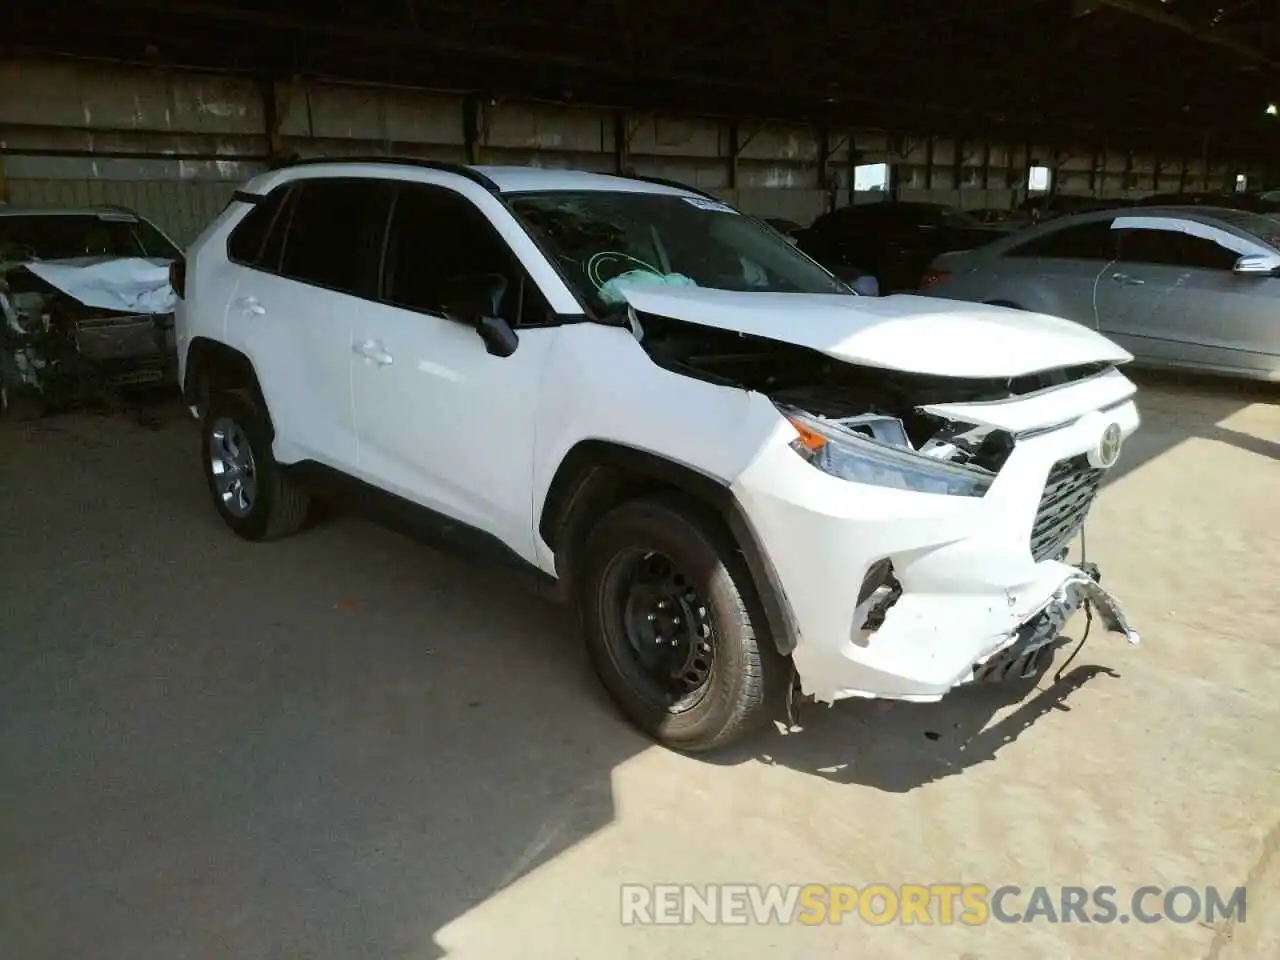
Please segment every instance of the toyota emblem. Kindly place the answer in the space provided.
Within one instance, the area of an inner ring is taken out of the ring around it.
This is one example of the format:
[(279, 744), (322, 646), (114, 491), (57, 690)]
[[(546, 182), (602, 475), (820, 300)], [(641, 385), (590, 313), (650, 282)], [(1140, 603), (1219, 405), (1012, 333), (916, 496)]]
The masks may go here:
[(1121, 428), (1119, 424), (1112, 422), (1104, 429), (1096, 451), (1096, 465), (1102, 468), (1110, 468), (1115, 464), (1119, 457), (1121, 450), (1123, 438)]

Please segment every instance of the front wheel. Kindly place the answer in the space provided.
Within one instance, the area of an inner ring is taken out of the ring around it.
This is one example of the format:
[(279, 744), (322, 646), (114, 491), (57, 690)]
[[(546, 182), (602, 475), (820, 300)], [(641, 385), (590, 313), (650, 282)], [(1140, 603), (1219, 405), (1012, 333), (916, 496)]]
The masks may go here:
[(730, 538), (716, 522), (685, 502), (664, 498), (647, 498), (624, 503), (602, 518), (587, 538), (581, 559), (580, 600), (589, 649), (598, 675), (621, 710), (639, 728), (667, 746), (686, 751), (704, 751), (723, 746), (766, 722), (790, 680), (789, 663), (777, 651), (757, 609), (750, 577)]

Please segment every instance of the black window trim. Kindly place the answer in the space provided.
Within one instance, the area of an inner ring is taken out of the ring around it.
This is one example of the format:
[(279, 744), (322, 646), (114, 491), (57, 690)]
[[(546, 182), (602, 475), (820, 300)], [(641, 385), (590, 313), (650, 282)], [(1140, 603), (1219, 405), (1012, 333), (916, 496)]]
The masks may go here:
[[(284, 279), (280, 271), (282, 265), (284, 252), (299, 191), (295, 189), (296, 181), (284, 185), (284, 192), (279, 206), (267, 232), (257, 258), (257, 263), (250, 268)], [(277, 230), (283, 230), (279, 245), (279, 251), (275, 263), (269, 267), (263, 263), (263, 258), (272, 239)]]
[[(278, 271), (264, 270), (261, 264), (261, 258), (281, 215), (290, 205), (292, 182), (285, 182), (274, 187), (265, 194), (253, 194), (239, 189), (233, 193), (232, 200), (251, 204), (250, 210), (245, 213), (228, 232), (224, 246), (228, 262), (241, 267), (267, 273), (278, 273)], [(254, 212), (260, 204), (266, 203), (278, 191), (280, 192), (281, 200), (265, 230), (252, 263), (233, 257), (231, 251), (231, 237)]]

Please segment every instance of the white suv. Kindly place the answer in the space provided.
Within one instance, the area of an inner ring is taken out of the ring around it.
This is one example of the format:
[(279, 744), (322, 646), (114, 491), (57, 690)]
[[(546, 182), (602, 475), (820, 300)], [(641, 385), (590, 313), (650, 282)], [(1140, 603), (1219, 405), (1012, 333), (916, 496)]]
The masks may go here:
[(380, 518), (402, 523), (435, 542), (478, 551), (535, 571), (578, 602), (596, 670), (622, 710), (643, 730), (680, 750), (712, 749), (762, 721), (796, 689), (825, 703), (852, 696), (930, 701), (969, 681), (1027, 675), (1059, 641), (1058, 627), (1087, 601), (1111, 628), (1137, 641), (1091, 566), (1063, 562), (1106, 472), (1139, 422), (1132, 383), (1115, 367), (1131, 357), (1097, 333), (1049, 316), (908, 296), (860, 298), (769, 228), (709, 196), (669, 182), (540, 169), (459, 166), (421, 161), (302, 161), (251, 180), (189, 250), (177, 323), (183, 388), (203, 424), (204, 467), (217, 510), (235, 533), (257, 541), (298, 531), (313, 495), (357, 497)]

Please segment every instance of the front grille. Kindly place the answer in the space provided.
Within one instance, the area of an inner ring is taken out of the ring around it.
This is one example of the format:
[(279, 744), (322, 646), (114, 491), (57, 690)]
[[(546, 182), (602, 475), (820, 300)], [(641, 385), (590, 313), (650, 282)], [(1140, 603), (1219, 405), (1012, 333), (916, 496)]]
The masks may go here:
[(1092, 467), (1083, 455), (1059, 461), (1050, 470), (1036, 516), (1030, 539), (1031, 553), (1037, 562), (1056, 557), (1081, 528), (1100, 486), (1103, 470)]

